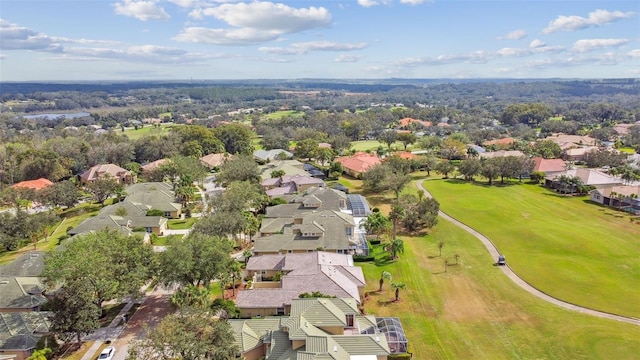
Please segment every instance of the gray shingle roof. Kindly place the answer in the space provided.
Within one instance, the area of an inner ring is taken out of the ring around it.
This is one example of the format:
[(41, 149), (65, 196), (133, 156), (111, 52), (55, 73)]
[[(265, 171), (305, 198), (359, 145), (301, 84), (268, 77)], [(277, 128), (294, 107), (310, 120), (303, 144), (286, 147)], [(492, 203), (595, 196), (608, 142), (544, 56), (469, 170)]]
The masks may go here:
[[(264, 354), (266, 359), (293, 359), (302, 360), (321, 359), (348, 360), (355, 355), (364, 355), (385, 356), (391, 353), (385, 336), (378, 332), (370, 333), (358, 333), (359, 329), (355, 329), (357, 333), (350, 335), (334, 335), (328, 332), (329, 328), (346, 326), (348, 314), (353, 315), (357, 324), (363, 323), (359, 319), (368, 317), (359, 314), (356, 303), (353, 299), (330, 298), (332, 299), (297, 299), (293, 302), (290, 316), (285, 317), (243, 320), (229, 320), (234, 331), (237, 344), (252, 345), (254, 347), (241, 347), (241, 351), (245, 352), (255, 349), (263, 343), (269, 343), (270, 351)], [(375, 318), (366, 320), (366, 324), (375, 323)], [(273, 319), (279, 319), (279, 325), (269, 321)], [(296, 350), (293, 347), (293, 341), (298, 341)], [(254, 340), (256, 335), (260, 337), (259, 341)], [(261, 324), (262, 328), (258, 329)]]
[(34, 277), (0, 276), (0, 308), (11, 309), (30, 309), (44, 304), (47, 300), (42, 294), (45, 288), (44, 282), (44, 278)]
[(44, 263), (43, 259), (45, 252), (41, 251), (32, 251), (25, 253), (10, 263), (0, 267), (0, 275), (9, 276), (40, 276), (44, 268)]
[(353, 265), (353, 260), (351, 255), (323, 252), (313, 252), (311, 253), (290, 253), (282, 255), (263, 255), (250, 258), (246, 270), (253, 271), (269, 270), (284, 272), (280, 288), (260, 288), (249, 290), (241, 290), (238, 294), (235, 305), (241, 308), (275, 308), (290, 304), (303, 293), (310, 293), (318, 291), (324, 294), (343, 298), (348, 297), (360, 300), (359, 288), (365, 286), (365, 280), (361, 268)]
[(52, 314), (48, 312), (14, 312), (12, 313), (0, 313), (0, 350), (27, 350), (35, 348), (38, 341), (41, 336), (49, 331), (50, 322), (47, 317)]

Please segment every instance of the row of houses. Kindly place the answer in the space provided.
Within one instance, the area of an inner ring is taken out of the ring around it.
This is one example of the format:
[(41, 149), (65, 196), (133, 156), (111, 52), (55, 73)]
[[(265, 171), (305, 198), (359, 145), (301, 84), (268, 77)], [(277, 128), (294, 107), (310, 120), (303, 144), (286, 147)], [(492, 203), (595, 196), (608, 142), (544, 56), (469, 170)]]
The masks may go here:
[[(407, 352), (407, 340), (398, 318), (380, 318), (362, 314), (361, 309), (366, 282), (361, 268), (354, 264), (353, 256), (369, 254), (366, 236), (358, 224), (371, 212), (364, 197), (326, 187), (323, 181), (305, 170), (305, 165), (294, 160), (279, 160), (277, 155), (261, 167), (264, 189), (270, 197), (284, 199), (286, 203), (268, 207), (254, 243), (253, 256), (248, 259), (244, 273), (250, 286), (237, 292), (235, 303), (243, 319), (230, 320), (241, 357), (251, 360), (262, 359), (326, 358), (331, 359), (386, 359), (390, 354)], [(328, 298), (299, 298), (304, 294), (310, 295), (316, 293)], [(271, 174), (280, 169), (284, 175), (272, 179)]]
[[(162, 182), (130, 184), (126, 189), (127, 194), (124, 200), (112, 205), (105, 206), (96, 216), (88, 218), (74, 228), (68, 231), (68, 235), (75, 235), (107, 229), (118, 231), (128, 236), (134, 231), (143, 231), (147, 233), (162, 236), (168, 225), (168, 219), (176, 219), (182, 217), (182, 204), (177, 201), (170, 184)], [(163, 215), (147, 216), (150, 210), (159, 210)]]

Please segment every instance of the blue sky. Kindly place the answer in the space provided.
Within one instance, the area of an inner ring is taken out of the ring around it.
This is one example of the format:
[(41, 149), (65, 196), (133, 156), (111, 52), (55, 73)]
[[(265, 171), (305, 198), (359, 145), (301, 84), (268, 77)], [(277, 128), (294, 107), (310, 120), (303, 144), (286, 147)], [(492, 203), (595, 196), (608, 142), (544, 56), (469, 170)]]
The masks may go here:
[(275, 1), (191, 0), (1, 0), (0, 5), (0, 81), (77, 80), (156, 80), (201, 79), (390, 78), (599, 78), (640, 77), (640, 1), (498, 0), (311, 0)]

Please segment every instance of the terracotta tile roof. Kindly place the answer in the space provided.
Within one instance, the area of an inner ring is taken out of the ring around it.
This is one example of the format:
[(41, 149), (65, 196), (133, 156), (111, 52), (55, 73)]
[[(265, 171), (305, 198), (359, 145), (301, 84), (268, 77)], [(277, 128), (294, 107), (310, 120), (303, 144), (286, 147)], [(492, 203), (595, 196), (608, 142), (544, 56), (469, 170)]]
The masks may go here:
[(157, 169), (162, 165), (166, 163), (170, 160), (168, 159), (161, 159), (154, 161), (141, 166), (141, 171), (143, 172), (147, 172), (152, 171)]
[(412, 160), (414, 159), (416, 155), (410, 152), (405, 152), (401, 152), (394, 155), (396, 155), (403, 159)]
[(565, 162), (561, 159), (545, 159), (541, 157), (533, 158), (534, 164), (534, 171), (541, 171), (546, 173), (553, 172), (562, 172), (566, 170), (566, 166)]
[(370, 168), (381, 163), (381, 160), (375, 155), (361, 152), (357, 153), (350, 157), (344, 157), (336, 158), (334, 162), (338, 162), (342, 164), (343, 168), (351, 170), (358, 173), (362, 173), (366, 171)]
[(118, 166), (114, 164), (100, 164), (92, 167), (80, 175), (80, 179), (81, 178), (86, 181), (92, 181), (97, 179), (107, 174), (114, 178), (118, 179), (122, 179), (126, 176), (131, 176), (131, 172)]
[(213, 154), (209, 154), (204, 156), (199, 159), (202, 164), (207, 167), (212, 168), (218, 167), (222, 165), (226, 160), (232, 157), (231, 155), (223, 153), (215, 153)]
[(40, 190), (49, 186), (53, 184), (52, 182), (47, 179), (43, 178), (38, 178), (40, 179), (24, 181), (15, 184), (10, 187), (15, 188), (28, 188), (36, 190)]
[(425, 121), (418, 119), (411, 118), (407, 117), (400, 120), (399, 119), (398, 126), (399, 128), (407, 127), (412, 123), (418, 123), (426, 127), (432, 126), (432, 123), (428, 121)]
[(515, 141), (515, 139), (508, 137), (510, 138), (494, 139), (496, 140), (485, 141), (483, 144), (483, 146), (497, 145), (510, 145), (514, 143)]

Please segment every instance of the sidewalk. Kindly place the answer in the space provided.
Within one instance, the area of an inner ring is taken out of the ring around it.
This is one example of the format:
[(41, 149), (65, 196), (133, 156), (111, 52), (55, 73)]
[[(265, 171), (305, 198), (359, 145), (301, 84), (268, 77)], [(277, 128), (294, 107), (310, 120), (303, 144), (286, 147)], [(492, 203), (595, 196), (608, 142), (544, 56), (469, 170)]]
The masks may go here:
[(81, 359), (82, 360), (90, 360), (96, 357), (98, 351), (106, 341), (113, 342), (120, 336), (126, 325), (121, 325), (123, 315), (127, 314), (136, 302), (138, 303), (142, 303), (146, 300), (146, 296), (141, 299), (133, 300), (127, 303), (119, 313), (108, 326), (98, 329), (93, 333), (86, 336), (82, 339), (85, 341), (89, 340), (94, 342)]

